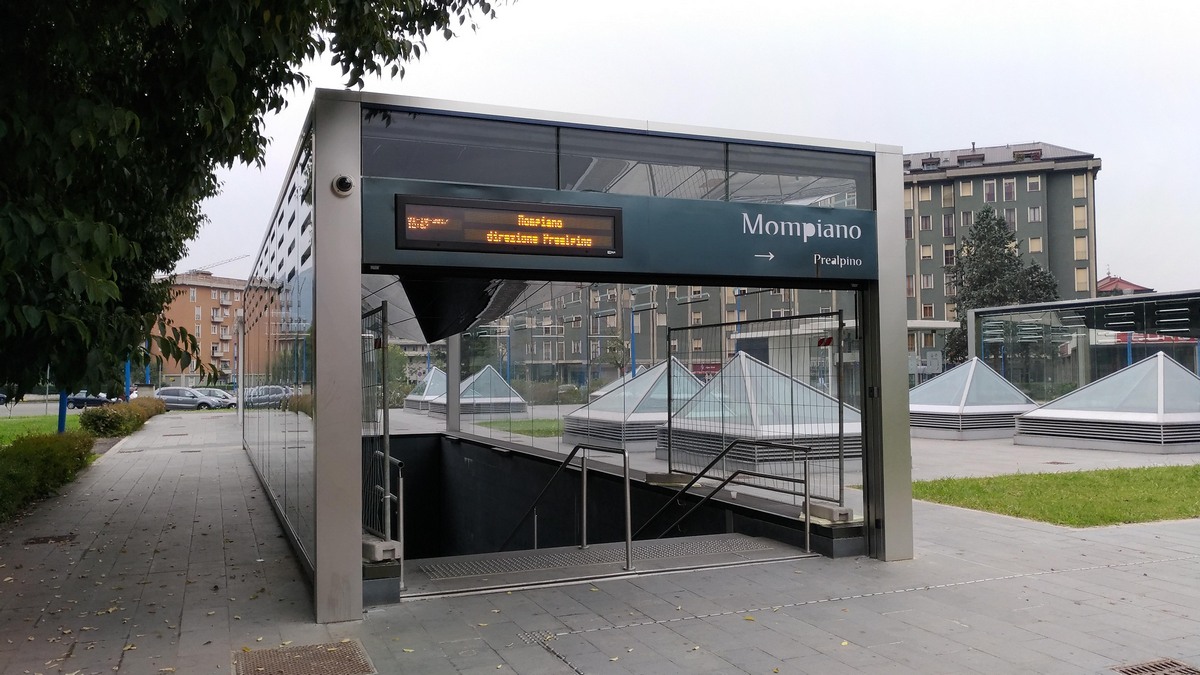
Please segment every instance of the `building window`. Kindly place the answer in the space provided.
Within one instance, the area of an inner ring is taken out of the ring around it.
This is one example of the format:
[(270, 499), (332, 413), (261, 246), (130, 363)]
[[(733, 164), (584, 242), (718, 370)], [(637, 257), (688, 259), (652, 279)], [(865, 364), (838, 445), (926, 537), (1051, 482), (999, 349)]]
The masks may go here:
[(702, 351), (704, 350), (703, 346), (703, 342), (702, 338), (694, 338), (692, 342), (692, 351)]
[(667, 316), (665, 313), (661, 313), (655, 312), (656, 319), (655, 324), (658, 326), (667, 326)]
[(1078, 236), (1074, 238), (1074, 259), (1078, 261), (1089, 259), (1088, 250), (1088, 236)]
[(904, 216), (904, 230), (906, 239), (913, 239), (913, 220), (912, 216)]
[(196, 288), (192, 287), (194, 288), (189, 288), (189, 298), (191, 302), (195, 302), (197, 298)]
[(921, 319), (934, 319), (934, 305), (929, 303), (921, 305)]
[(240, 291), (234, 293), (234, 301), (237, 302), (241, 302), (242, 300), (242, 295)]
[(914, 275), (906, 275), (906, 297), (915, 297), (915, 286)]
[(919, 187), (919, 201), (930, 201), (932, 198), (930, 185), (923, 185)]
[(910, 187), (905, 189), (904, 194), (904, 209), (913, 209), (913, 201), (912, 188)]
[(1029, 223), (1042, 222), (1042, 211), (1040, 206), (1028, 206), (1027, 220)]
[(926, 273), (921, 275), (921, 289), (934, 289), (934, 275), (931, 273)]
[(201, 335), (201, 324), (196, 323), (198, 324), (195, 324), (194, 329), (193, 335), (197, 336), (197, 337)]
[(691, 296), (696, 297), (702, 295), (703, 291), (703, 286), (691, 286), (689, 290)]
[(667, 293), (667, 299), (676, 298), (678, 293), (678, 286), (674, 285), (668, 285), (666, 293)]
[(1090, 277), (1088, 268), (1075, 268), (1075, 290), (1078, 292), (1090, 292), (1089, 281)]
[(997, 202), (996, 195), (996, 179), (989, 179), (983, 181), (984, 198), (984, 202), (989, 203)]
[(213, 288), (215, 289), (211, 289), (211, 299), (215, 300), (218, 299), (218, 293), (217, 289)]
[(916, 352), (916, 334), (910, 332), (907, 337), (908, 337), (908, 350), (911, 354)]
[(1030, 253), (1043, 253), (1043, 241), (1041, 237), (1031, 237), (1028, 241), (1028, 249)]
[(932, 260), (933, 257), (932, 246), (931, 244), (922, 244), (920, 248), (920, 258), (924, 260)]
[(956, 303), (945, 303), (945, 319), (948, 321), (952, 321), (957, 320), (956, 307)]
[(1072, 197), (1078, 199), (1083, 199), (1087, 198), (1086, 187), (1086, 175), (1080, 174), (1072, 176)]
[(771, 318), (779, 318), (788, 317), (792, 314), (790, 309), (771, 309), (770, 312)]
[[(195, 320), (199, 320), (201, 317), (201, 307), (198, 306), (194, 308), (194, 316)], [(197, 329), (197, 333), (199, 332)]]
[(941, 195), (942, 208), (954, 208), (954, 193), (952, 184), (948, 184), (946, 185), (942, 185), (940, 189)]
[(969, 197), (973, 196), (973, 181), (959, 181), (959, 197)]
[(932, 222), (931, 215), (920, 215), (920, 229), (923, 231), (932, 231)]
[(1027, 176), (1027, 192), (1041, 192), (1041, 176)]
[(210, 331), (212, 335), (217, 335), (218, 333), (218, 326), (219, 325), (215, 324), (210, 325), (211, 331)]
[(923, 348), (930, 349), (935, 348), (935, 343), (936, 337), (935, 333), (931, 331), (927, 333), (922, 333), (922, 344)]
[(957, 289), (953, 279), (953, 275), (949, 274), (944, 276), (944, 295), (947, 297), (953, 297), (957, 295)]
[(943, 250), (943, 262), (944, 266), (949, 267), (955, 265), (956, 250), (955, 246), (951, 244), (952, 245), (944, 245)]
[(955, 217), (953, 213), (944, 213), (942, 219), (943, 237), (952, 238), (955, 236)]
[(1078, 205), (1073, 207), (1073, 219), (1074, 229), (1087, 229), (1087, 205)]
[(1002, 183), (1003, 195), (1003, 201), (1016, 201), (1016, 178), (1005, 178)]
[(703, 323), (703, 316), (701, 312), (691, 312), (691, 325), (699, 325)]
[(974, 220), (973, 211), (961, 211), (961, 227), (966, 230), (970, 228), (973, 224)]
[(1017, 228), (1017, 223), (1016, 208), (1005, 208), (1003, 211), (1003, 217), (1007, 225), (1009, 230), (1015, 232)]

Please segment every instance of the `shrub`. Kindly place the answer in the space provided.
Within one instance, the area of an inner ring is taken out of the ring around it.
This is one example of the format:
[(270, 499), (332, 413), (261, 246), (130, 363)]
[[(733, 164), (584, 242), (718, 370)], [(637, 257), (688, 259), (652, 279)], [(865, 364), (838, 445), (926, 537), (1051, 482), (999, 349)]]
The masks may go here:
[(314, 411), (314, 400), (312, 394), (304, 394), (300, 395), (293, 395), (284, 399), (281, 404), (281, 409), (287, 411), (291, 411), (303, 413), (312, 418)]
[(18, 437), (8, 446), (0, 447), (0, 522), (5, 521), (32, 501), (50, 496), (61, 486), (73, 480), (77, 473), (88, 465), (94, 438), (90, 434), (79, 432), (69, 432), (62, 434), (29, 435)]
[(166, 411), (165, 403), (160, 399), (148, 397), (144, 399), (139, 398), (130, 402), (85, 409), (80, 416), (80, 427), (95, 436), (102, 437), (125, 436), (137, 430), (150, 418)]

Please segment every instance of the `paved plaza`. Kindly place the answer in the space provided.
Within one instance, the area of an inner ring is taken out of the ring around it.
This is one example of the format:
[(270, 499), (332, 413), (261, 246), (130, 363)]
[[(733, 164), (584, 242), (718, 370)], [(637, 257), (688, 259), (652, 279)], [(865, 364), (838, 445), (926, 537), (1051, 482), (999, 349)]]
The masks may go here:
[[(368, 610), (360, 622), (315, 625), (307, 584), (239, 441), (235, 414), (204, 412), (164, 414), (110, 450), (59, 495), (0, 529), (0, 673), (236, 673), (264, 649), (318, 645), (334, 651), (362, 646), (379, 673), (1105, 673), (1118, 666), (1168, 658), (1200, 668), (1200, 522), (1194, 520), (1080, 530), (919, 502), (914, 505), (916, 559), (888, 564), (867, 558), (800, 560), (562, 585), (549, 588), (417, 601)], [(914, 477), (1200, 462), (1196, 455), (1147, 455), (1021, 447), (997, 441), (956, 442), (913, 439)]]

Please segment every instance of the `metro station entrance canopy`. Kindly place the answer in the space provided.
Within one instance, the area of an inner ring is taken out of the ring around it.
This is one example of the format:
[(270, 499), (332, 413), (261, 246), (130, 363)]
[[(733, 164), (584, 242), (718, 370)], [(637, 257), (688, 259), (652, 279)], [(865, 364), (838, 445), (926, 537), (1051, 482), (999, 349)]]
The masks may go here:
[(834, 290), (853, 294), (861, 340), (863, 478), (867, 552), (878, 559), (899, 560), (913, 555), (908, 424), (900, 148), (886, 146), (593, 118), (362, 93), (319, 90), (248, 287), (243, 383), (269, 377), (281, 353), (314, 360), (308, 380), (295, 383), (314, 398), (310, 436), (297, 447), (287, 424), (261, 413), (245, 416), (246, 446), (313, 579), (318, 621), (356, 619), (362, 608), (359, 499), (363, 484), (357, 461), (361, 432), (360, 308), (389, 298), (386, 288), (403, 288), (397, 330), (426, 342), (448, 339), (446, 435), (469, 437), (460, 427), (460, 334), (510, 314), (515, 298), (528, 297), (534, 280)]

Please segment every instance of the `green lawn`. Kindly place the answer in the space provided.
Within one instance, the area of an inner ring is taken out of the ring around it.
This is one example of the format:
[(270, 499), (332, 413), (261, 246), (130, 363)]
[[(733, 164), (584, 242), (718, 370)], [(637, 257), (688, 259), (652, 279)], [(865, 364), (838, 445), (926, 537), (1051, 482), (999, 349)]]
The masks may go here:
[(552, 437), (561, 435), (562, 431), (561, 419), (513, 419), (511, 420), (494, 420), (480, 423), (481, 425), (493, 429), (507, 431), (511, 433), (535, 437)]
[[(16, 437), (27, 434), (50, 434), (57, 432), (57, 415), (51, 415), (20, 417), (8, 417), (0, 412), (0, 445), (7, 445)], [(71, 431), (80, 429), (80, 419), (78, 415), (68, 415), (66, 421), (66, 430)]]
[(1173, 466), (1042, 474), (1024, 474), (979, 478), (953, 478), (913, 483), (913, 498), (1075, 527), (1085, 527), (1193, 518), (1200, 517), (1200, 466)]

